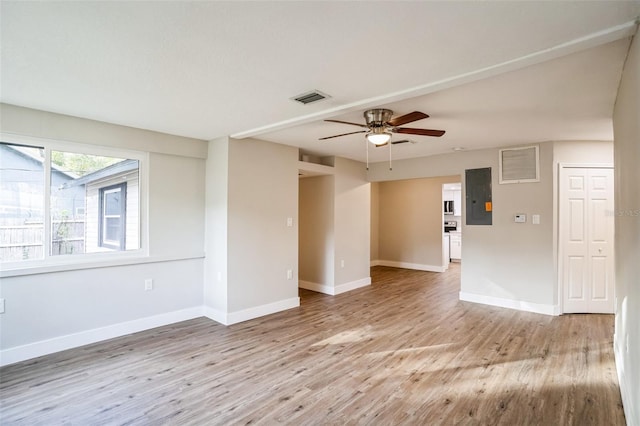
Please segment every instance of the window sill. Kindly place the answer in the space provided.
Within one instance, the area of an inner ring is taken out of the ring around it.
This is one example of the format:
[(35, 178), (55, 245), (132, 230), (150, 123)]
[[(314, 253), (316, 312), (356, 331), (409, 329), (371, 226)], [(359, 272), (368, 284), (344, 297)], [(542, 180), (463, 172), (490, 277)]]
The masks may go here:
[(150, 256), (137, 253), (132, 256), (124, 256), (116, 258), (84, 259), (67, 259), (53, 263), (35, 262), (28, 265), (19, 265), (13, 264), (9, 266), (0, 265), (0, 278), (4, 278), (71, 271), (100, 268), (156, 263), (195, 259), (201, 259), (205, 257), (204, 253), (193, 253), (188, 255), (178, 256)]

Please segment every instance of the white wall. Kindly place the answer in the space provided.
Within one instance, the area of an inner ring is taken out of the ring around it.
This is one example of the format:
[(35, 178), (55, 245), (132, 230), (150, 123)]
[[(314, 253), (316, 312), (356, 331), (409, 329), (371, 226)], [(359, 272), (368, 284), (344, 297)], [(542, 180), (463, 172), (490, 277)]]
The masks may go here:
[(371, 185), (371, 207), (370, 240), (370, 258), (373, 266), (379, 258), (379, 204), (379, 183), (374, 181)]
[(334, 232), (334, 176), (329, 175), (304, 178), (299, 179), (299, 285), (304, 288), (315, 288), (315, 286), (334, 286), (335, 271), (334, 256), (335, 249)]
[(370, 219), (371, 199), (370, 184), (367, 180), (366, 168), (364, 164), (352, 160), (336, 157), (335, 162), (335, 258), (335, 285), (338, 292), (357, 287), (370, 284)]
[[(2, 104), (2, 132), (18, 135), (138, 150), (149, 153), (149, 217), (141, 233), (149, 237), (149, 256), (120, 262), (58, 268), (59, 272), (42, 273), (1, 278), (0, 292), (6, 300), (6, 312), (0, 316), (2, 363), (8, 363), (120, 335), (202, 315), (202, 298), (204, 231), (204, 181), (206, 142)], [(144, 281), (147, 277), (154, 279), (154, 290), (144, 292)]]
[(371, 185), (366, 179), (366, 166), (362, 163), (337, 157), (333, 161), (332, 175), (320, 177), (306, 178), (300, 180), (300, 211), (301, 217), (300, 246), (301, 264), (300, 287), (333, 295), (352, 290), (370, 284), (371, 228)]
[(229, 139), (225, 137), (209, 142), (208, 157), (206, 163), (206, 235), (205, 242), (206, 260), (204, 264), (204, 299), (205, 309), (208, 308), (215, 312), (227, 313), (227, 260), (228, 196), (228, 177)]
[[(463, 223), (463, 242), (461, 288), (461, 297), (474, 301), (547, 313), (555, 313), (556, 293), (555, 261), (553, 253), (553, 177), (552, 173), (553, 143), (540, 143), (541, 182), (535, 183), (498, 185), (498, 149), (490, 149), (455, 153), (397, 161), (390, 172), (385, 163), (376, 163), (370, 166), (369, 177), (371, 181), (381, 181), (458, 175), (462, 177), (464, 194), (464, 170), (469, 169), (492, 167), (493, 226), (468, 226)], [(526, 224), (515, 224), (512, 216), (517, 213), (526, 213), (529, 219)], [(532, 225), (530, 218), (533, 213), (541, 215), (541, 225)]]
[(449, 176), (445, 177), (413, 179), (383, 182), (379, 182), (379, 264), (393, 266), (400, 266), (416, 269), (441, 272), (445, 269), (442, 249), (443, 239), (443, 221), (442, 184), (459, 180), (459, 176)]
[[(204, 289), (205, 315), (223, 324), (230, 324), (299, 306), (298, 289), (298, 149), (253, 139), (235, 140), (226, 137), (209, 142), (209, 157), (207, 161), (207, 188), (206, 205), (207, 215)], [(287, 278), (287, 270), (291, 270), (291, 278)], [(288, 217), (292, 222), (292, 226), (287, 226)]]
[(615, 234), (616, 296), (617, 302), (614, 347), (622, 397), (627, 424), (632, 425), (640, 425), (640, 168), (638, 164), (640, 157), (640, 41), (637, 32), (631, 45), (618, 91), (613, 118), (614, 126), (615, 186), (615, 205), (616, 217)]
[[(232, 313), (252, 309), (268, 309), (268, 305), (290, 307), (299, 306), (297, 277), (298, 270), (298, 148), (251, 139), (230, 140), (229, 150), (228, 229), (228, 312)], [(287, 218), (292, 218), (293, 226), (287, 227)], [(287, 272), (292, 269), (292, 279), (287, 279)]]

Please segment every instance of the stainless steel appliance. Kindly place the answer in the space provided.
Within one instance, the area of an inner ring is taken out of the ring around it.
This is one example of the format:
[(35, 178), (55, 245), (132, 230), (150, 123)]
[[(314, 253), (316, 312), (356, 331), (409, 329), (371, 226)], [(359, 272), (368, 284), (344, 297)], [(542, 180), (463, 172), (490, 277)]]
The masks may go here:
[(457, 230), (457, 221), (445, 221), (444, 224), (444, 232), (446, 233)]
[(447, 200), (449, 201), (444, 201), (444, 214), (447, 215), (453, 215), (454, 213), (454, 205), (452, 200)]

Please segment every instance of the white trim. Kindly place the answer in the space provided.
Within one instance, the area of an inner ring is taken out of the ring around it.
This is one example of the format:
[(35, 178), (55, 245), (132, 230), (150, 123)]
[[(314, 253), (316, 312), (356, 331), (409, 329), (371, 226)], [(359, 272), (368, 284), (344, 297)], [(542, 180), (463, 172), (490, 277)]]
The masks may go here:
[(204, 316), (202, 307), (198, 306), (129, 321), (53, 338), (7, 349), (0, 351), (0, 366), (7, 365), (45, 355), (126, 335)]
[(336, 295), (370, 285), (371, 285), (371, 277), (368, 277), (345, 283), (335, 286), (334, 291)]
[(626, 420), (628, 425), (640, 424), (640, 412), (637, 405), (632, 403), (631, 399), (631, 387), (628, 382), (627, 375), (624, 374), (624, 363), (622, 349), (618, 346), (617, 341), (618, 341), (617, 334), (614, 333), (614, 352), (615, 362), (623, 408)]
[(573, 163), (559, 162), (558, 165), (562, 168), (600, 168), (613, 169), (615, 164), (611, 163)]
[(227, 314), (220, 310), (212, 308), (208, 306), (203, 306), (203, 315), (209, 319), (224, 325), (228, 325)]
[(110, 256), (107, 258), (98, 253), (88, 255), (91, 257), (95, 256), (94, 260), (87, 257), (80, 259), (68, 257), (70, 263), (47, 264), (36, 261), (27, 265), (22, 264), (14, 269), (6, 269), (4, 264), (0, 270), (0, 278), (41, 274), (99, 268), (123, 266), (142, 264), (178, 261), (197, 259), (202, 259), (206, 256), (203, 252), (188, 254), (182, 256), (141, 256), (140, 252), (124, 254), (118, 257)]
[(298, 280), (298, 287), (301, 288), (321, 293), (331, 295), (335, 294), (333, 286), (326, 285), (307, 281), (302, 280)]
[(381, 265), (380, 260), (371, 260), (370, 263), (370, 267), (380, 266)]
[(555, 316), (560, 314), (559, 309), (557, 305), (540, 304), (531, 302), (509, 299), (463, 292), (459, 292), (459, 300), (464, 301), (517, 310)]
[(424, 271), (437, 272), (443, 272), (447, 269), (443, 266), (440, 266), (402, 262), (382, 260), (378, 260), (378, 265), (383, 266), (400, 268)]
[(326, 285), (302, 280), (299, 280), (298, 285), (301, 288), (325, 294), (332, 295), (337, 295), (360, 288), (371, 285), (371, 277), (367, 277), (361, 279), (345, 283), (335, 286)]
[(230, 325), (279, 312), (290, 309), (295, 308), (300, 306), (300, 298), (298, 297), (291, 298), (271, 303), (253, 307), (238, 311), (232, 312), (227, 312), (225, 316), (226, 321), (226, 325)]

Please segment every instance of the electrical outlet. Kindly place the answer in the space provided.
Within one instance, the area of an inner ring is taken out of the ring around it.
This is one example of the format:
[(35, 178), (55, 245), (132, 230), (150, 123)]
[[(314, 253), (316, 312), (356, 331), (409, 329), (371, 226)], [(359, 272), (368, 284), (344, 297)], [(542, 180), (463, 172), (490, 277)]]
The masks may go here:
[(148, 291), (153, 289), (153, 279), (146, 279), (144, 283), (144, 287), (145, 291)]
[(287, 227), (292, 227), (293, 225), (293, 218), (289, 217), (287, 219)]
[(344, 258), (343, 260), (342, 258), (340, 265), (341, 263), (341, 268), (344, 268), (345, 264)]
[(288, 269), (287, 272), (287, 279), (292, 279), (293, 275), (293, 273), (291, 269)]

